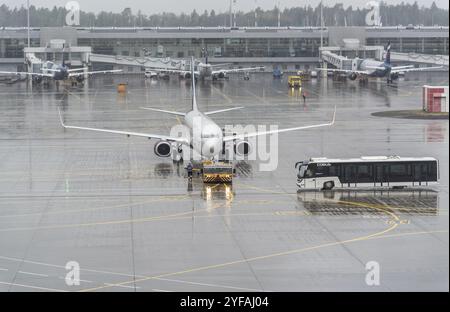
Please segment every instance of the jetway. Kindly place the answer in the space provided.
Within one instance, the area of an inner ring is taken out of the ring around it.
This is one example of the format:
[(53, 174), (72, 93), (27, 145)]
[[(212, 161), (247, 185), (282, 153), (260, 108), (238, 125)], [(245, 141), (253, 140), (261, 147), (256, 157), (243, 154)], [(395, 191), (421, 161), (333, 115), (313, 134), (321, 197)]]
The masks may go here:
[[(328, 65), (332, 65), (334, 68), (346, 70), (357, 70), (363, 59), (370, 58), (382, 60), (384, 55), (384, 46), (368, 46), (362, 45), (361, 47), (359, 40), (355, 39), (343, 39), (343, 47), (326, 47), (320, 48), (320, 60), (322, 68), (328, 68)], [(325, 70), (322, 73), (324, 77), (328, 74)]]
[(112, 55), (90, 54), (89, 60), (91, 64), (94, 63), (102, 63), (121, 66), (127, 66), (148, 67), (159, 68), (176, 69), (180, 69), (184, 68), (186, 64), (186, 60), (179, 60), (168, 58), (160, 58), (140, 57), (118, 56)]

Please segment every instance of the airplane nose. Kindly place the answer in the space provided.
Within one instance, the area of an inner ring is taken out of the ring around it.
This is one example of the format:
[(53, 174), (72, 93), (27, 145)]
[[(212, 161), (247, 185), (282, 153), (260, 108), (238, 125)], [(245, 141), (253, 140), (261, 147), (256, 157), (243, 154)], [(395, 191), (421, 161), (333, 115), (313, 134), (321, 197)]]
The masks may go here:
[(220, 153), (221, 149), (220, 143), (218, 139), (211, 139), (207, 141), (206, 141), (203, 147), (203, 155), (205, 156), (212, 157)]

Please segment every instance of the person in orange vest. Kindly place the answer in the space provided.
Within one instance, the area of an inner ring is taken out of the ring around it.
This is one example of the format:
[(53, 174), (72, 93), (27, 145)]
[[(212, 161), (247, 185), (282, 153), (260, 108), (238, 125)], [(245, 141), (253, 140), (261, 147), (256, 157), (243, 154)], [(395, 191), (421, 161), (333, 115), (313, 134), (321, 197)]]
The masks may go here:
[(303, 91), (302, 94), (303, 99), (306, 104), (306, 99), (307, 95), (306, 91)]

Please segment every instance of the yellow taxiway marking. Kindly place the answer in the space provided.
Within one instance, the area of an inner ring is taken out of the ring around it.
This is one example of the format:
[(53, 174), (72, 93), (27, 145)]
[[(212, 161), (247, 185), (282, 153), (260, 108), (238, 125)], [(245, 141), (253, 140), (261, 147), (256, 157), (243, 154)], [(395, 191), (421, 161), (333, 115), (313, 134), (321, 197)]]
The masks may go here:
[[(46, 215), (64, 214), (69, 213), (88, 212), (93, 211), (113, 209), (120, 208), (126, 208), (136, 206), (163, 201), (178, 200), (186, 199), (189, 197), (186, 195), (177, 195), (173, 196), (162, 196), (161, 198), (144, 201), (139, 202), (122, 204), (102, 207), (70, 210), (52, 211), (44, 213)], [(0, 215), (0, 219), (5, 218), (21, 217), (38, 216), (42, 215), (43, 213), (39, 212), (35, 213), (24, 214), (8, 215)]]
[(56, 225), (36, 227), (12, 228), (0, 229), (0, 232), (25, 231), (36, 230), (61, 229), (79, 227), (99, 226), (104, 225), (111, 225), (131, 223), (141, 223), (162, 220), (174, 220), (178, 217), (189, 216), (185, 219), (191, 219), (192, 215), (200, 212), (208, 212), (224, 207), (227, 203), (221, 203), (223, 204), (218, 204), (212, 207), (190, 211), (172, 214), (134, 219), (117, 220), (109, 221), (88, 223), (72, 224)]
[[(115, 285), (125, 285), (149, 280), (157, 278), (163, 278), (171, 276), (184, 274), (207, 270), (224, 267), (232, 265), (251, 262), (261, 260), (277, 257), (300, 253), (317, 249), (341, 245), (354, 242), (362, 241), (381, 236), (394, 230), (401, 224), (397, 221), (401, 220), (391, 211), (371, 205), (366, 207), (375, 209), (386, 213), (395, 221), (387, 229), (368, 235), (347, 240), (327, 243), (315, 246), (291, 250), (283, 252), (277, 253), (256, 257), (246, 259), (242, 259), (225, 263), (195, 268), (177, 272), (142, 278), (136, 280), (126, 281)], [(94, 291), (106, 288), (104, 285), (99, 287), (81, 290), (83, 292), (90, 291)], [(356, 203), (350, 202), (340, 202), (341, 203), (353, 205)], [(361, 204), (357, 203), (355, 204), (358, 206)]]
[[(328, 243), (315, 246), (292, 250), (284, 252), (246, 259), (229, 262), (215, 265), (207, 266), (176, 272), (158, 275), (120, 283), (121, 284), (128, 284), (141, 282), (154, 279), (159, 279), (172, 276), (190, 273), (229, 266), (237, 264), (245, 263), (277, 257), (300, 253), (313, 250), (329, 247), (343, 245), (355, 242), (370, 240), (390, 238), (427, 234), (448, 233), (448, 230), (436, 231), (429, 231), (413, 232), (385, 235), (382, 234), (396, 229), (396, 225), (395, 225), (384, 231), (370, 235), (353, 239), (342, 241)], [(80, 290), (78, 292), (87, 292), (100, 290), (106, 288), (104, 285), (99, 287)]]

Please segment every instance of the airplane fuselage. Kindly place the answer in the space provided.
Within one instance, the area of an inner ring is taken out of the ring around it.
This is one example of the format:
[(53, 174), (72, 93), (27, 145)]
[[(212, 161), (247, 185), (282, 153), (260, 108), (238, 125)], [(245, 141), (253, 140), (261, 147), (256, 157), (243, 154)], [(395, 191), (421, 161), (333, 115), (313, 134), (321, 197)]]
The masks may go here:
[(198, 71), (200, 78), (203, 78), (201, 79), (208, 77), (208, 78), (212, 76), (212, 66), (209, 64), (199, 63), (197, 66)]
[[(382, 78), (387, 77), (390, 73), (390, 66), (383, 62), (368, 59), (362, 61), (359, 69), (363, 71), (367, 71), (369, 73), (368, 75), (369, 77)], [(381, 68), (379, 69), (374, 69), (374, 67), (376, 67)]]
[(187, 113), (184, 119), (184, 124), (192, 130), (191, 141), (191, 145), (194, 150), (205, 158), (211, 159), (217, 157), (222, 152), (223, 146), (223, 136), (222, 129), (210, 118), (199, 111), (192, 111)]

